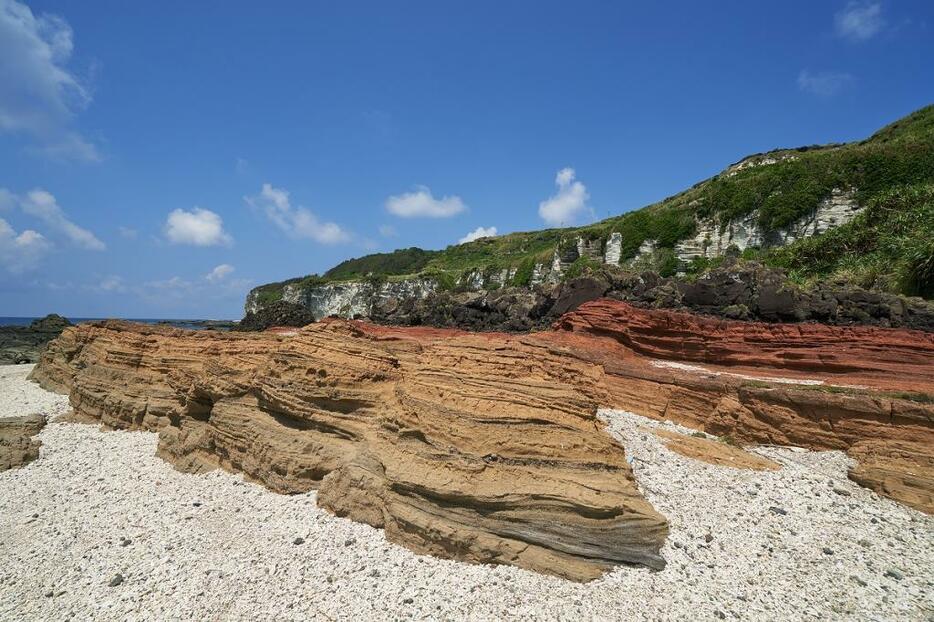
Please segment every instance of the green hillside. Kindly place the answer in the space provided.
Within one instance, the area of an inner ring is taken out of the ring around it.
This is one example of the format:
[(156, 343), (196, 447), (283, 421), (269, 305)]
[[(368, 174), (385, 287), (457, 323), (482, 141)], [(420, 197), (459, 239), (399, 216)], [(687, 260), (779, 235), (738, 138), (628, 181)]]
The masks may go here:
[[(418, 275), (432, 276), (449, 286), (465, 271), (479, 269), (491, 272), (507, 268), (518, 268), (511, 285), (528, 285), (535, 262), (548, 263), (557, 246), (574, 243), (575, 238), (606, 240), (613, 231), (622, 235), (622, 261), (633, 258), (643, 241), (655, 240), (662, 256), (679, 241), (693, 234), (697, 217), (718, 217), (722, 223), (757, 210), (760, 223), (767, 231), (785, 226), (815, 209), (836, 188), (857, 188), (856, 201), (871, 207), (846, 226), (783, 248), (762, 252), (750, 248), (745, 256), (787, 268), (793, 277), (802, 281), (815, 278), (850, 278), (864, 285), (896, 292), (931, 295), (934, 259), (931, 198), (934, 181), (934, 106), (928, 106), (880, 130), (867, 139), (851, 143), (783, 149), (749, 156), (717, 175), (658, 203), (583, 227), (514, 233), (431, 251), (411, 248), (346, 260), (321, 276), (313, 275), (258, 287), (261, 300), (277, 300), (284, 284), (303, 281), (308, 284), (361, 279), (395, 279)], [(669, 261), (661, 264), (661, 272), (673, 273), (677, 266), (672, 252)], [(698, 261), (687, 270), (697, 272), (718, 261)], [(767, 158), (777, 161), (768, 165), (754, 166)]]

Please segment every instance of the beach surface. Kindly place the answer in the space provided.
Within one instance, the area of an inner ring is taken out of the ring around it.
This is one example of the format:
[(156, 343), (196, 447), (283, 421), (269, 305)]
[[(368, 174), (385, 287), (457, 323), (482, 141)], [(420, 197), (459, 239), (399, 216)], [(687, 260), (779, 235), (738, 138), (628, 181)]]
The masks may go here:
[(761, 620), (835, 619), (926, 620), (934, 614), (934, 519), (860, 487), (845, 477), (849, 460), (842, 452), (763, 447), (751, 451), (782, 468), (755, 470), (707, 463), (672, 451), (654, 429), (689, 434), (693, 431), (619, 411), (600, 411), (610, 432), (624, 444), (642, 493), (670, 522), (670, 534), (661, 553), (668, 563), (663, 571), (622, 565), (595, 582), (580, 584), (512, 567), (475, 565), (418, 555), (386, 541), (382, 531), (329, 514), (315, 505), (316, 494), (280, 495), (221, 470), (202, 475), (182, 474), (155, 456), (157, 435), (150, 432), (117, 432), (60, 420), (69, 410), (67, 398), (42, 389), (25, 379), (32, 365), (0, 366), (0, 417), (46, 414), (50, 422), (37, 437), (43, 443), (37, 461), (0, 473), (0, 620), (92, 619), (103, 620), (198, 619), (302, 620), (441, 619), (591, 620), (726, 619)]

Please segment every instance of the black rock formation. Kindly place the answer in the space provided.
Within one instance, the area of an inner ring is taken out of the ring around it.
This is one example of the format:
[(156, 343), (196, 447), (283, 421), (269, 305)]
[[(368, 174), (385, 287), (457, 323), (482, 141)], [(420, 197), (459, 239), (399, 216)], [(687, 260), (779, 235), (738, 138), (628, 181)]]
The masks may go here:
[(47, 343), (58, 336), (67, 327), (73, 325), (65, 318), (56, 314), (51, 314), (39, 319), (35, 320), (28, 326), (0, 326), (0, 364), (13, 364), (34, 363), (38, 361), (41, 352)]
[(238, 331), (261, 331), (274, 326), (301, 327), (316, 321), (314, 315), (307, 309), (300, 305), (284, 301), (277, 301), (266, 306), (254, 313), (249, 313), (231, 330)]

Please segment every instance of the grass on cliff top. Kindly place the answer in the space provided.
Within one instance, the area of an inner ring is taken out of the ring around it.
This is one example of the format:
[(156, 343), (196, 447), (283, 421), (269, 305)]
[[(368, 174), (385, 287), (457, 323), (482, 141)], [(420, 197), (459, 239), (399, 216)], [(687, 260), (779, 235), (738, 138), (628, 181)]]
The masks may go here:
[[(668, 249), (695, 232), (697, 217), (718, 218), (724, 226), (729, 220), (758, 210), (759, 223), (768, 230), (783, 227), (815, 209), (833, 190), (855, 188), (861, 205), (884, 200), (887, 192), (895, 188), (934, 183), (934, 106), (928, 106), (883, 128), (866, 140), (850, 143), (776, 150), (747, 157), (723, 172), (684, 191), (645, 208), (582, 227), (514, 233), (431, 251), (413, 248), (355, 258), (340, 263), (320, 277), (313, 275), (258, 287), (255, 294), (264, 299), (279, 296), (286, 283), (310, 284), (376, 277), (433, 276), (450, 283), (472, 269), (489, 273), (506, 268), (518, 269), (513, 285), (527, 284), (535, 263), (548, 263), (554, 250), (573, 243), (576, 238), (605, 241), (614, 231), (622, 235), (622, 260), (633, 258), (643, 241), (654, 240), (659, 248)], [(925, 282), (930, 255), (908, 223), (888, 229), (892, 237), (873, 252), (879, 261), (894, 261), (902, 266), (885, 287), (893, 291), (914, 291), (930, 296)], [(873, 272), (851, 252), (834, 254), (829, 246), (817, 241), (812, 246), (767, 258), (767, 262), (786, 267), (799, 278), (851, 273), (864, 280)], [(773, 164), (736, 168), (740, 163), (759, 163), (767, 158), (780, 160)], [(854, 230), (867, 224), (864, 218), (847, 235), (858, 236)], [(913, 283), (908, 275), (917, 273), (923, 278)], [(885, 223), (871, 220), (877, 227)], [(870, 242), (864, 238), (862, 249)]]
[(803, 239), (791, 245), (769, 250), (761, 258), (765, 263), (786, 269), (792, 279), (804, 283), (820, 279), (845, 281), (863, 287), (930, 298), (934, 297), (934, 183), (921, 183), (888, 189), (870, 199), (865, 210), (852, 221), (818, 236)]

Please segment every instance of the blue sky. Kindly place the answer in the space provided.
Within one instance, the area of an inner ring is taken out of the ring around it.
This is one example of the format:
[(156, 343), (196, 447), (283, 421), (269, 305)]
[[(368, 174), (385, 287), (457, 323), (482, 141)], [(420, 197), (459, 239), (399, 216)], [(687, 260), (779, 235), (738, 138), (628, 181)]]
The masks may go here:
[(152, 317), (240, 317), (244, 294), (256, 284), (324, 270), (345, 258), (402, 247), (443, 248), (473, 233), (488, 234), (590, 222), (659, 200), (719, 171), (746, 154), (778, 147), (863, 138), (882, 125), (934, 101), (934, 4), (924, 1), (746, 3), (498, 2), (26, 2), (0, 0), (0, 315), (44, 315)]

